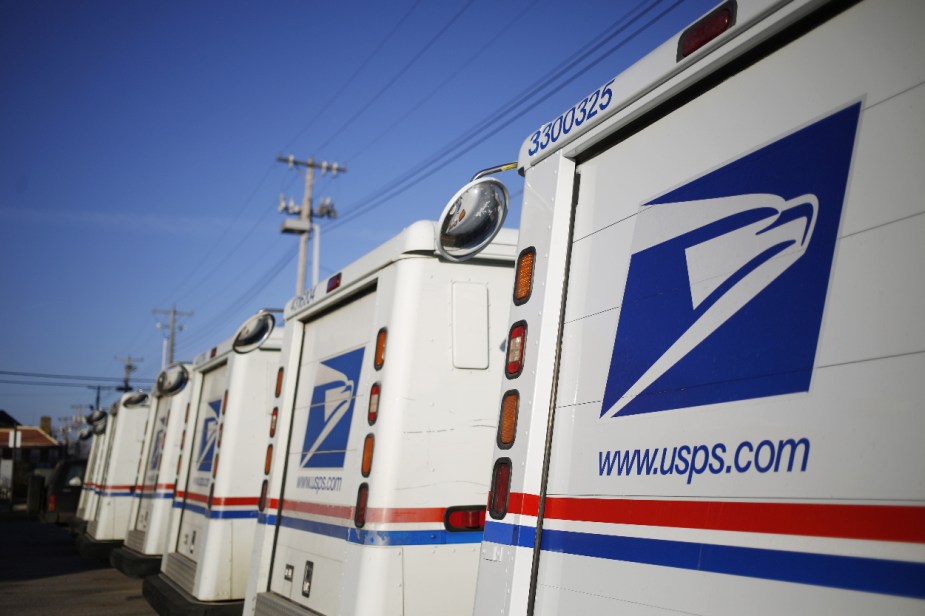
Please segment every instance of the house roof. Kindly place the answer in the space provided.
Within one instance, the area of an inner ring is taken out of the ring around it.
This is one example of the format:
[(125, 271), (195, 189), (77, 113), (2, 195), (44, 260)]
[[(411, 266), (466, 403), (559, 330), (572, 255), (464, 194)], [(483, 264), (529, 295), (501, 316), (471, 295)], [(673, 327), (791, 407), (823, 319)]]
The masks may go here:
[[(16, 431), (22, 433), (21, 440), (21, 448), (34, 447), (56, 447), (60, 445), (57, 441), (38, 427), (24, 426), (19, 426)], [(0, 447), (8, 448), (9, 440), (9, 434), (13, 430), (10, 428), (0, 428)]]

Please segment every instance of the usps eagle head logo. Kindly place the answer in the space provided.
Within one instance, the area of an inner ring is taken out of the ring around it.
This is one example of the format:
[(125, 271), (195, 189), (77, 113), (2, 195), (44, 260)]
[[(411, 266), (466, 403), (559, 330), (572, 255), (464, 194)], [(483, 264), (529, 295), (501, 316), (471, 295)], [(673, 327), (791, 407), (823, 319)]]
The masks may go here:
[(632, 250), (600, 416), (616, 417), (809, 391), (861, 105), (852, 105), (642, 205), (636, 218)]
[(208, 402), (207, 406), (201, 426), (201, 435), (198, 452), (196, 459), (196, 463), (198, 471), (203, 472), (210, 472), (212, 469), (212, 465), (215, 452), (218, 430), (218, 420), (221, 404), (221, 399)]
[(314, 386), (300, 461), (300, 466), (304, 468), (343, 468), (351, 423), (362, 364), (364, 349), (360, 348), (324, 361), (319, 362)]

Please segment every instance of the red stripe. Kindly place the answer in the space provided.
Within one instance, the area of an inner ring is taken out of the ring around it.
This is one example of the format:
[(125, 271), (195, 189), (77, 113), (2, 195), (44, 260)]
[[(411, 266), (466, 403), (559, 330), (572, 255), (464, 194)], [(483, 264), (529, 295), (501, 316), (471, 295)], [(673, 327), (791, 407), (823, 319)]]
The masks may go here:
[(520, 493), (511, 493), (509, 499), (508, 512), (514, 514), (529, 515), (527, 516), (538, 516), (539, 498), (537, 495)]
[(136, 486), (132, 485), (100, 485), (99, 488), (105, 490), (127, 490), (131, 491)]
[[(729, 531), (920, 543), (925, 543), (925, 507), (906, 506), (708, 501), (671, 501), (573, 498), (547, 498), (545, 516), (550, 519)], [(510, 507), (509, 512), (522, 513)]]
[(186, 492), (185, 497), (189, 500), (195, 501), (203, 503), (207, 503), (208, 499), (208, 495), (192, 492)]
[(226, 497), (222, 498), (218, 497), (213, 497), (213, 506), (252, 506), (256, 507), (259, 501), (259, 497)]
[(279, 508), (280, 503), (279, 499), (272, 498), (268, 500), (268, 504), (267, 507), (274, 510)]
[[(443, 522), (445, 508), (368, 508), (367, 513), (367, 521), (375, 523), (408, 523)], [(314, 514), (343, 519), (352, 519), (354, 515), (354, 506), (334, 505), (309, 502), (283, 500), (283, 512), (296, 512)], [(274, 500), (270, 500), (270, 507), (275, 507)]]

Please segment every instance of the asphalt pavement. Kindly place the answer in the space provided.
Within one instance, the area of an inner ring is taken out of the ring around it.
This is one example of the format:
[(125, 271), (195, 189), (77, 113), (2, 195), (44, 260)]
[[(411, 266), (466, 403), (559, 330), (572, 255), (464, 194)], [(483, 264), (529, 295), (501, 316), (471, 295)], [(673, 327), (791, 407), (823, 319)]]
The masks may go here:
[(38, 615), (149, 616), (155, 614), (142, 595), (142, 580), (129, 578), (111, 567), (108, 562), (90, 560), (81, 556), (76, 549), (74, 539), (66, 528), (30, 519), (22, 511), (0, 512), (0, 615)]

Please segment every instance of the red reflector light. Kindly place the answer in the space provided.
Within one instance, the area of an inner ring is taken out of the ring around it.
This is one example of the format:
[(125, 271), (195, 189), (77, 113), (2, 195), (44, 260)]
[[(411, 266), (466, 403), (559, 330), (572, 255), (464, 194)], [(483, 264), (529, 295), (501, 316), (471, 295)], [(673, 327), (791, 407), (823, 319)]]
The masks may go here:
[(222, 441), (223, 429), (223, 424), (219, 424), (219, 430), (216, 442), (216, 447), (220, 447)]
[(213, 480), (216, 476), (219, 463), (219, 454), (220, 453), (216, 452), (213, 459), (212, 472)]
[(278, 370), (275, 389), (275, 397), (279, 397), (282, 390), (282, 386), (284, 370), (282, 366)]
[(371, 425), (375, 424), (378, 416), (378, 410), (381, 388), (380, 384), (377, 382), (372, 385), (370, 392), (368, 412), (368, 424)]
[(503, 458), (496, 461), (493, 471), (491, 488), (488, 511), (492, 518), (497, 519), (502, 519), (507, 513), (511, 479), (511, 461), (507, 458)]
[(275, 436), (279, 411), (278, 407), (274, 407), (274, 408), (271, 414), (271, 421), (269, 435), (271, 438)]
[(213, 347), (210, 352), (210, 359), (215, 357), (217, 352), (217, 347)]
[(267, 450), (265, 460), (265, 475), (269, 474), (272, 462), (273, 450), (273, 444), (269, 444)]
[(684, 31), (679, 40), (677, 59), (679, 61), (693, 53), (714, 39), (734, 25), (736, 14), (736, 2), (732, 0), (720, 6)]
[(52, 494), (53, 495), (49, 495), (48, 502), (48, 511), (53, 513), (56, 509), (56, 495)]
[(361, 528), (365, 525), (367, 509), (368, 496), (369, 488), (367, 483), (362, 483), (358, 489), (356, 505), (354, 515), (354, 520), (356, 528)]
[(328, 279), (326, 291), (328, 293), (340, 287), (342, 274), (338, 273)]
[(374, 441), (374, 437), (372, 434), (368, 434), (365, 439), (364, 444), (361, 468), (361, 473), (363, 477), (367, 477), (370, 475), (373, 456)]
[(466, 506), (464, 507), (451, 507), (446, 510), (444, 518), (444, 524), (446, 529), (451, 532), (480, 531), (484, 529), (486, 511), (484, 506)]
[(509, 333), (505, 373), (508, 378), (514, 378), (520, 375), (523, 369), (526, 338), (526, 324), (523, 320), (513, 325)]
[(258, 502), (258, 507), (259, 511), (263, 512), (265, 510), (267, 502), (268, 484), (268, 480), (264, 479), (262, 483), (259, 501)]
[(384, 364), (384, 356), (387, 336), (387, 332), (386, 328), (381, 328), (377, 335), (374, 359), (374, 367), (377, 371), (382, 368)]
[(225, 390), (224, 392), (221, 409), (221, 414), (224, 415), (226, 411), (228, 398), (228, 390)]
[(501, 409), (499, 421), (497, 441), (499, 448), (503, 449), (507, 449), (511, 447), (515, 439), (517, 422), (519, 410), (519, 393), (515, 390), (510, 390), (504, 394), (501, 405)]
[(532, 294), (532, 287), (534, 268), (536, 253), (535, 249), (531, 247), (523, 250), (518, 257), (515, 274), (515, 279), (513, 299), (513, 303), (518, 306), (527, 302)]

